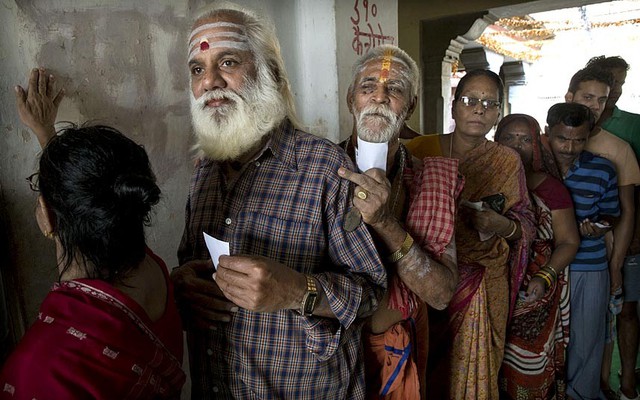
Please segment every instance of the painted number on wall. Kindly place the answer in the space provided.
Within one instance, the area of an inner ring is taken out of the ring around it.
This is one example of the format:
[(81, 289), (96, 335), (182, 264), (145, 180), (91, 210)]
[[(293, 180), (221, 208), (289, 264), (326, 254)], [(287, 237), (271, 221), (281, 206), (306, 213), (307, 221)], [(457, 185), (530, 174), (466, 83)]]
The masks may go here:
[[(376, 4), (367, 0), (355, 0), (353, 8), (354, 12), (351, 18), (350, 18), (354, 35), (352, 42), (352, 48), (356, 54), (361, 55), (369, 51), (370, 49), (382, 44), (395, 44), (395, 39), (393, 36), (385, 35), (380, 22), (377, 17), (378, 13), (378, 8)], [(374, 25), (376, 26), (377, 30), (374, 30)]]

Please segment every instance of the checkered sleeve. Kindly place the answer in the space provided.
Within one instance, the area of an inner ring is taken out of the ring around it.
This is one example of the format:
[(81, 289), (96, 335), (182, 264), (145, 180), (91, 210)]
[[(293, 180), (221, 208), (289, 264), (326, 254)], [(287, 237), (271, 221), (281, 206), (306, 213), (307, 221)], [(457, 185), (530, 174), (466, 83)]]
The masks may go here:
[(451, 241), (454, 234), (457, 199), (463, 187), (464, 181), (462, 177), (458, 172), (458, 160), (444, 157), (428, 157), (423, 160), (423, 169), (415, 174), (411, 190), (411, 201), (406, 221), (407, 228), (418, 243), (431, 254), (437, 257), (441, 256), (447, 246)]

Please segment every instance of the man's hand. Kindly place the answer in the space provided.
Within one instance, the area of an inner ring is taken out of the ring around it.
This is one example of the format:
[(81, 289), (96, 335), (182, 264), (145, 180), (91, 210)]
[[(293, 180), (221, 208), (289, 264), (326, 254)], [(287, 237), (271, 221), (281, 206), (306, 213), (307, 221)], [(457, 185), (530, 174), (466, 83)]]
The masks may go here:
[(55, 93), (54, 86), (55, 79), (53, 75), (48, 75), (44, 69), (39, 69), (33, 69), (30, 74), (29, 85), (26, 91), (20, 86), (15, 86), (17, 110), (21, 121), (35, 133), (42, 148), (44, 148), (50, 139), (56, 135), (54, 126), (58, 110), (59, 105), (64, 96), (64, 88)]
[(596, 223), (592, 222), (588, 219), (584, 219), (579, 225), (579, 230), (582, 237), (591, 238), (598, 238), (602, 236), (612, 229), (611, 225), (607, 223)]
[[(337, 171), (340, 176), (356, 184), (354, 192), (353, 204), (361, 213), (364, 222), (374, 228), (378, 225), (383, 225), (393, 216), (388, 204), (390, 198), (391, 186), (384, 171), (380, 169), (374, 168), (368, 170), (363, 174), (356, 173), (342, 167)], [(360, 191), (365, 194), (359, 196)]]
[(212, 277), (214, 270), (212, 260), (195, 260), (186, 263), (171, 272), (171, 278), (174, 284), (176, 299), (185, 324), (192, 323), (202, 328), (207, 329), (211, 328), (215, 322), (229, 322), (230, 314), (238, 311), (238, 307), (226, 298)]
[(610, 293), (613, 294), (619, 289), (622, 287), (623, 283), (622, 271), (621, 268), (619, 268), (613, 267), (615, 268), (610, 268)]
[(226, 297), (239, 306), (248, 310), (260, 312), (273, 312), (283, 309), (298, 309), (306, 291), (306, 279), (304, 275), (282, 264), (261, 256), (220, 256), (217, 272), (213, 275), (215, 280)]

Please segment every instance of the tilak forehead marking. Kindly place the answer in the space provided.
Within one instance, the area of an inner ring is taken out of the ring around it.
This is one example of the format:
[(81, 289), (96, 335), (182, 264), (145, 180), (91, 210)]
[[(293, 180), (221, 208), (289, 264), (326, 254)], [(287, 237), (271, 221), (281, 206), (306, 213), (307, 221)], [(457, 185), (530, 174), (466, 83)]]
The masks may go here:
[[(207, 51), (212, 48), (218, 48), (222, 47), (233, 48), (245, 51), (249, 51), (248, 39), (244, 30), (244, 26), (229, 22), (214, 22), (200, 25), (192, 31), (190, 36), (188, 61), (190, 61), (200, 52)], [(230, 28), (229, 30), (207, 33), (196, 38), (199, 34), (208, 30), (219, 28)], [(219, 38), (227, 38), (232, 40), (214, 40)], [(236, 32), (231, 29), (237, 30)]]
[(379, 82), (382, 83), (386, 82), (388, 79), (391, 66), (391, 61), (393, 56), (391, 51), (390, 50), (386, 50), (383, 57), (381, 65), (381, 69), (380, 73)]

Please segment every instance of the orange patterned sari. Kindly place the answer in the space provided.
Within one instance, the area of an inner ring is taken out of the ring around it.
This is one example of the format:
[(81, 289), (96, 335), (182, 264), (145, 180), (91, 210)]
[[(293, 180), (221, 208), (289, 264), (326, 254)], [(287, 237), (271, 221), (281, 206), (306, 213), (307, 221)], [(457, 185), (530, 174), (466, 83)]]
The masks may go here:
[[(466, 159), (460, 163), (459, 169), (465, 179), (465, 186), (461, 196), (461, 200), (478, 201), (483, 197), (502, 192), (507, 200), (502, 214), (518, 222), (522, 229), (522, 238), (510, 243), (498, 235), (494, 235), (484, 241), (466, 219), (463, 211), (456, 222), (456, 239), (460, 280), (445, 316), (440, 314), (441, 326), (432, 326), (429, 374), (427, 390), (430, 398), (445, 399), (498, 399), (498, 376), (504, 352), (507, 321), (512, 310), (528, 263), (528, 247), (534, 235), (533, 216), (526, 187), (524, 169), (517, 154), (512, 150), (493, 142), (486, 141), (468, 153)], [(420, 157), (433, 154), (434, 149), (440, 150), (439, 135), (419, 138), (407, 146), (415, 156)]]

